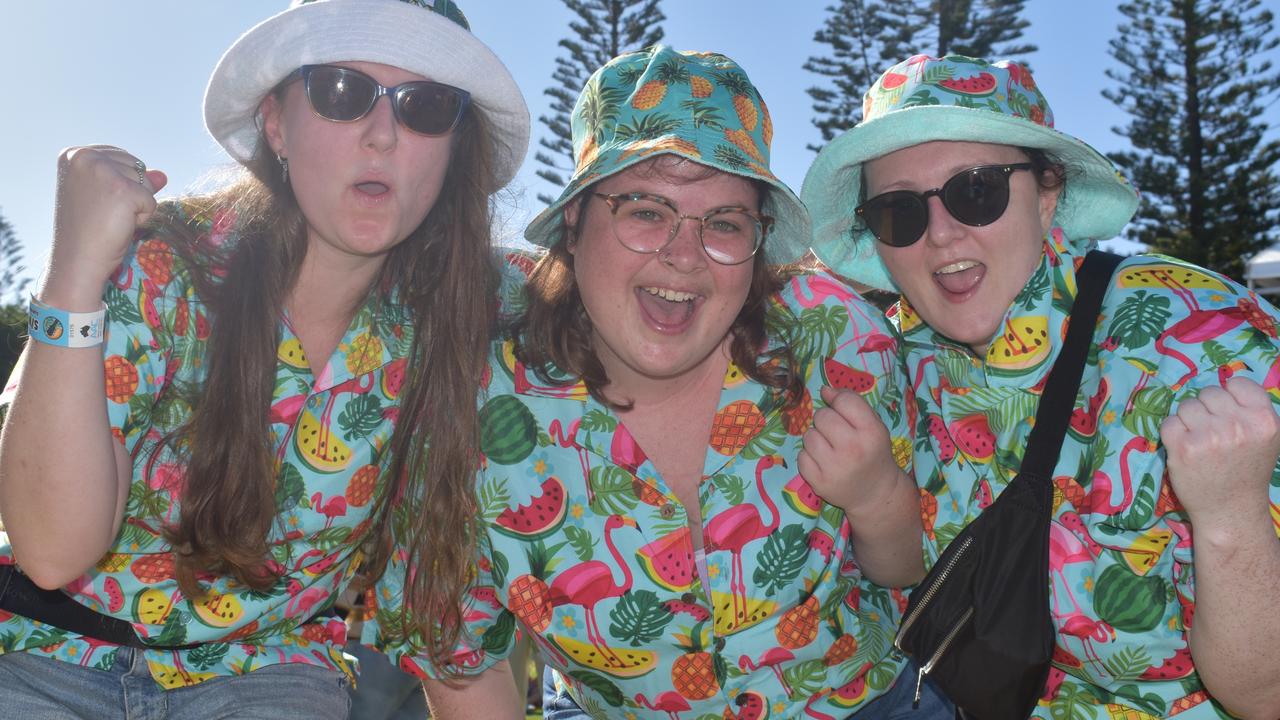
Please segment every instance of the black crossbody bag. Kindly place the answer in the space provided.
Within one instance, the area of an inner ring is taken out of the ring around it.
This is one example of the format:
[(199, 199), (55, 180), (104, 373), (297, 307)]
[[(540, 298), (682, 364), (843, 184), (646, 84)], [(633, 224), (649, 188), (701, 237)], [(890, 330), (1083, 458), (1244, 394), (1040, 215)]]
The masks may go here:
[(1062, 350), (1047, 380), (1019, 472), (997, 499), (951, 541), (933, 568), (912, 593), (904, 619), (893, 643), (896, 650), (911, 657), (919, 667), (915, 700), (926, 677), (932, 679), (957, 706), (957, 717), (979, 720), (1026, 720), (1044, 689), (1057, 634), (1050, 615), (1048, 538), (1053, 495), (1051, 478), (1074, 405), (1100, 308), (1112, 274), (1122, 257), (1097, 250), (1088, 254), (1078, 274), (1078, 289)]

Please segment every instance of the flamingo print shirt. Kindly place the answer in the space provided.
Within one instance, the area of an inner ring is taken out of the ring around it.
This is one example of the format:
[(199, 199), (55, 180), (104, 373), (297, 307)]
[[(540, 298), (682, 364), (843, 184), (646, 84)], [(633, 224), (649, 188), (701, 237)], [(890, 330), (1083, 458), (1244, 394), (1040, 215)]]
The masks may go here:
[(730, 366), (706, 451), (699, 499), (708, 579), (699, 578), (687, 512), (616, 415), (590, 397), (581, 383), (550, 388), (514, 359), (510, 342), (494, 346), (491, 383), (481, 411), (484, 467), (477, 489), (487, 530), (477, 586), (468, 597), (469, 629), (477, 644), (458, 661), (478, 672), (507, 656), (518, 626), (528, 628), (557, 677), (592, 717), (796, 717), (843, 718), (892, 684), (901, 667), (888, 653), (903, 601), (899, 593), (865, 582), (851, 554), (849, 523), (839, 509), (822, 503), (796, 471), (796, 458), (822, 384), (862, 391), (888, 426), (902, 462), (910, 457), (894, 338), (882, 313), (828, 274), (792, 278), (770, 307), (771, 347), (790, 341), (808, 388), (800, 406), (786, 411), (768, 390)]
[[(1184, 400), (1236, 373), (1247, 374), (1277, 395), (1280, 365), (1275, 308), (1228, 279), (1165, 256), (1140, 256), (1124, 259), (1109, 286), (1067, 437), (1054, 474), (1055, 496), (1050, 545), (1051, 615), (1059, 633), (1049, 683), (1034, 717), (1106, 720), (1115, 717), (1230, 717), (1206, 694), (1191, 664), (1187, 634), (1195, 608), (1192, 528), (1167, 479), (1158, 426)], [(1005, 317), (1004, 329), (982, 359), (929, 329), (904, 299), (897, 314), (914, 399), (908, 413), (917, 432), (914, 458), (917, 480), (926, 492), (926, 550), (932, 561), (958, 531), (996, 498), (1018, 471), (1043, 382), (1059, 352), (1069, 309), (1075, 295), (1078, 263), (1060, 229), (1046, 237), (1044, 259)], [(1280, 530), (1280, 479), (1278, 475), (1270, 485), (1271, 516)]]
[[(279, 663), (307, 663), (352, 673), (341, 652), (346, 638), (343, 621), (330, 615), (317, 616), (349, 582), (360, 556), (356, 549), (368, 526), (385, 446), (393, 430), (411, 329), (400, 306), (372, 295), (358, 312), (326, 367), (311, 369), (286, 318), (281, 321), (273, 403), (270, 409), (270, 441), (279, 463), (275, 499), (279, 519), (268, 540), (272, 568), (281, 575), (276, 585), (263, 591), (250, 590), (225, 577), (207, 578), (208, 597), (198, 602), (182, 596), (175, 581), (173, 555), (159, 530), (178, 519), (183, 467), (167, 450), (152, 455), (159, 438), (181, 426), (190, 413), (187, 396), (204, 382), (203, 360), (210, 329), (205, 309), (194, 290), (189, 269), (160, 237), (145, 237), (137, 243), (105, 290), (109, 336), (103, 348), (107, 395), (105, 406), (113, 433), (133, 457), (133, 479), (120, 533), (98, 565), (65, 589), (78, 603), (130, 622), (145, 641), (168, 645), (200, 643), (192, 650), (144, 652), (152, 675), (159, 685), (171, 689)], [(0, 612), (0, 652), (29, 652), (87, 667), (110, 668), (117, 647)], [(202, 243), (236, 242), (234, 216), (223, 211), (211, 217), (184, 217), (182, 207), (161, 206), (186, 221)], [(14, 562), (9, 547), (0, 533), (0, 563)]]

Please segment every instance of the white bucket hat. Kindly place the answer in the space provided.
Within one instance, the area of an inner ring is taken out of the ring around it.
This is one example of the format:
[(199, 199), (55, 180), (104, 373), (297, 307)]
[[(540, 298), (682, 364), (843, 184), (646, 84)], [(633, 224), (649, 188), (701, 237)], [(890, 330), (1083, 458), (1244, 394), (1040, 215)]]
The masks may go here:
[(433, 80), (466, 89), (492, 126), (495, 142), (495, 173), (499, 188), (511, 180), (525, 157), (530, 133), (529, 113), (524, 98), (508, 69), (487, 46), (471, 34), (468, 22), (452, 0), (293, 0), (289, 8), (248, 30), (223, 54), (211, 77), (203, 100), (206, 129), (233, 158), (246, 163), (254, 154), (259, 134), (258, 111), (262, 99), (285, 78), (302, 65), (347, 61), (373, 62), (397, 67)]

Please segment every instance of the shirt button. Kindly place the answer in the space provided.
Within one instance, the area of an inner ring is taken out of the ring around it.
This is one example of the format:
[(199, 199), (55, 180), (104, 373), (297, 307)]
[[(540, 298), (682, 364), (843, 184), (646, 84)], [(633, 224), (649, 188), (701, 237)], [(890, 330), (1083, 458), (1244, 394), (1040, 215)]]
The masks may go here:
[(661, 518), (669, 520), (676, 515), (676, 508), (674, 504), (670, 502), (665, 502), (659, 509), (659, 514)]

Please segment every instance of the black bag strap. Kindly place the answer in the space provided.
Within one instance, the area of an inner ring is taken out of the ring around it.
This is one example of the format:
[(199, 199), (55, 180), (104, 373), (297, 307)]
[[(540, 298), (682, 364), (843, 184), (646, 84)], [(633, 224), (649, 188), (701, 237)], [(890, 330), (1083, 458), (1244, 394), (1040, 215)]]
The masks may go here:
[(1096, 250), (1089, 252), (1077, 274), (1077, 294), (1073, 304), (1062, 349), (1046, 381), (1018, 477), (1049, 478), (1058, 459), (1091, 345), (1098, 315), (1112, 275), (1124, 256)]
[(119, 645), (141, 649), (184, 650), (198, 647), (199, 643), (172, 645), (148, 645), (137, 636), (130, 623), (115, 617), (96, 612), (59, 590), (46, 590), (39, 587), (14, 565), (2, 565), (0, 569), (0, 608), (33, 620), (70, 632)]

